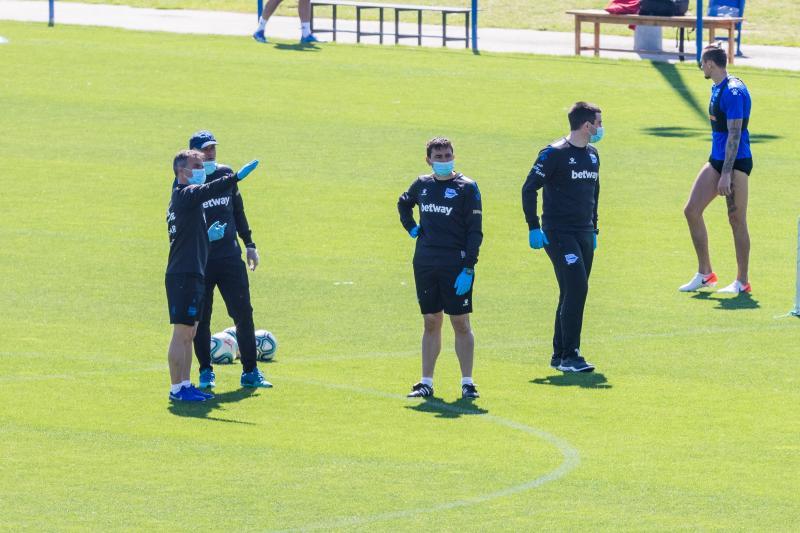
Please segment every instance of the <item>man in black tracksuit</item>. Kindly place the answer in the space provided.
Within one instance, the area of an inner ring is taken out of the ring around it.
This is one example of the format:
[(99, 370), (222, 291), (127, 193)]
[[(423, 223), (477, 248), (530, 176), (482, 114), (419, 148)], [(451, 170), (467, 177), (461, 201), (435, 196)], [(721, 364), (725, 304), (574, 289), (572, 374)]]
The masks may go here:
[[(462, 372), (462, 398), (479, 398), (472, 376), (474, 353), (474, 338), (468, 316), (472, 311), (472, 293), (474, 270), (482, 240), (482, 212), (480, 192), (476, 183), (454, 169), (453, 145), (445, 138), (437, 137), (427, 143), (427, 161), (434, 173), (418, 177), (399, 199), (397, 204), (401, 223), (411, 237), (417, 239), (413, 264), (417, 296), (424, 322), (422, 345), (422, 380), (413, 386), (409, 397), (428, 397), (433, 395), (433, 372), (441, 347), (441, 331), (444, 313), (448, 314), (455, 333), (455, 348)], [(419, 206), (420, 216), (419, 226), (414, 219), (413, 206)]]
[[(580, 341), (584, 308), (588, 291), (588, 280), (592, 266), (594, 250), (597, 245), (597, 211), (599, 192), (599, 156), (595, 147), (588, 144), (598, 142), (603, 136), (601, 112), (596, 106), (578, 101), (568, 113), (571, 131), (569, 136), (554, 142), (541, 151), (530, 172), (522, 189), (523, 208), (529, 228), (529, 241), (531, 248), (538, 249), (544, 247), (553, 265), (559, 286), (559, 300), (556, 313), (551, 366), (565, 372), (592, 372), (595, 368), (580, 355)], [(537, 191), (543, 187), (542, 225), (537, 214)]]
[(192, 357), (192, 341), (204, 303), (204, 277), (209, 245), (202, 203), (215, 195), (224, 194), (236, 186), (237, 177), (231, 174), (205, 184), (205, 173), (203, 167), (203, 154), (194, 150), (184, 150), (176, 155), (173, 162), (175, 180), (167, 213), (166, 220), (170, 245), (165, 281), (170, 321), (173, 326), (173, 333), (168, 352), (168, 358), (171, 381), (169, 400), (195, 402), (204, 401), (214, 396), (197, 390), (190, 381), (190, 372)]
[[(242, 251), (236, 234), (244, 241), (251, 270), (255, 270), (259, 260), (245, 213), (242, 199), (238, 186), (203, 202), (210, 244), (205, 276), (204, 309), (194, 341), (195, 352), (200, 366), (199, 388), (215, 388), (215, 379), (210, 354), (211, 322), (214, 288), (218, 287), (227, 308), (228, 314), (234, 321), (243, 370), (240, 382), (242, 386), (267, 388), (272, 386), (257, 367), (257, 355), (252, 307), (250, 297), (247, 269), (241, 258)], [(190, 148), (199, 150), (205, 155), (204, 166), (208, 181), (235, 174), (230, 167), (216, 163), (216, 140), (210, 132), (203, 130), (194, 134), (190, 140)]]

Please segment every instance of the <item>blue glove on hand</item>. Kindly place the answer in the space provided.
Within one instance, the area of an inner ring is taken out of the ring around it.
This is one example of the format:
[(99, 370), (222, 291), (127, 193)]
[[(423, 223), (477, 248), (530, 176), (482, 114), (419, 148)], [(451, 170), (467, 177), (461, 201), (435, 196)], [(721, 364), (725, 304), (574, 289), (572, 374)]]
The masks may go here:
[(594, 234), (593, 237), (593, 250), (596, 250), (597, 248), (598, 238), (597, 234)]
[(242, 167), (237, 173), (237, 177), (238, 181), (244, 180), (259, 164), (259, 160), (253, 160)]
[(466, 294), (470, 289), (472, 285), (474, 277), (474, 269), (464, 268), (461, 272), (456, 279), (454, 286), (456, 290), (456, 295), (459, 296)]
[(417, 238), (421, 229), (419, 225), (416, 225), (415, 227), (410, 230), (409, 231), (409, 235), (413, 238)]
[(530, 230), (529, 235), (529, 244), (531, 248), (536, 249), (540, 249), (549, 244), (549, 242), (545, 234), (542, 230), (537, 228)]
[(219, 221), (215, 221), (208, 229), (208, 236), (210, 243), (221, 239), (224, 237), (225, 231), (227, 224), (220, 224)]

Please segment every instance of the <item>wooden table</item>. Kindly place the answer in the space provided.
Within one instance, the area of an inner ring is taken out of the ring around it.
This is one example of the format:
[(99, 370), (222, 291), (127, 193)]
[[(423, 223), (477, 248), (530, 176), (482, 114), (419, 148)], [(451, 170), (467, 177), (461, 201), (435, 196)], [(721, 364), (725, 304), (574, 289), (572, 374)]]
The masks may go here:
[[(571, 10), (565, 13), (575, 16), (575, 55), (581, 55), (581, 50), (593, 50), (595, 56), (599, 56), (599, 50), (616, 51), (632, 51), (623, 49), (605, 48), (600, 48), (600, 24), (613, 24), (674, 27), (684, 30), (688, 28), (695, 28), (697, 23), (696, 17), (692, 15), (676, 16), (671, 17), (642, 15), (623, 15), (611, 14), (603, 10), (595, 9)], [(713, 43), (715, 39), (715, 32), (719, 29), (728, 31), (728, 62), (733, 65), (735, 56), (734, 45), (735, 41), (734, 34), (736, 25), (744, 20), (740, 17), (703, 17), (703, 28), (709, 29), (709, 43)], [(592, 23), (594, 27), (594, 37), (593, 46), (581, 46), (581, 26), (583, 22)], [(682, 38), (679, 52), (646, 51), (648, 53), (684, 56)]]

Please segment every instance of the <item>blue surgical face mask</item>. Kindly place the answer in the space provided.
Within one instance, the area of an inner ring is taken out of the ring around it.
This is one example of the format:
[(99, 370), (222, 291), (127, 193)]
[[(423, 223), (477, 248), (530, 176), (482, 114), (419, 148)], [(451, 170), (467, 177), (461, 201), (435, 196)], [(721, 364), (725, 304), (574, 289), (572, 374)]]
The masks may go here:
[(597, 143), (603, 138), (604, 130), (602, 126), (598, 126), (595, 134), (591, 135), (589, 142), (592, 143)]
[(454, 161), (453, 160), (446, 162), (440, 162), (436, 161), (432, 162), (432, 166), (434, 173), (441, 176), (450, 175), (454, 168)]
[(206, 173), (204, 169), (200, 168), (201, 169), (191, 169), (193, 175), (188, 179), (188, 183), (192, 185), (200, 185), (205, 183), (206, 177)]
[(215, 161), (211, 160), (213, 161), (204, 161), (203, 164), (206, 175), (210, 175), (214, 173), (216, 169), (216, 165)]

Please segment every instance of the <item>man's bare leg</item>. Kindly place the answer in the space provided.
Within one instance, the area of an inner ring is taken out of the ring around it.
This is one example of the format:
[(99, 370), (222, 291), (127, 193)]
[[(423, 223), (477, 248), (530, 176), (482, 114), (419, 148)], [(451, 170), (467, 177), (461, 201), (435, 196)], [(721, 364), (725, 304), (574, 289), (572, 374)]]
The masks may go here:
[(309, 23), (311, 19), (311, 13), (310, 0), (298, 0), (298, 13), (301, 23)]
[(474, 357), (474, 337), (469, 318), (470, 314), (463, 314), (461, 315), (450, 316), (450, 320), (454, 330), (455, 336), (455, 349), (461, 369), (462, 377), (472, 377)]
[(698, 261), (698, 273), (707, 274), (712, 272), (708, 241), (708, 236), (703, 217), (704, 210), (718, 194), (717, 185), (721, 175), (707, 162), (701, 169), (695, 181), (684, 211), (697, 257)]
[(733, 234), (738, 268), (737, 279), (742, 285), (748, 284), (748, 275), (750, 247), (750, 240), (746, 216), (749, 192), (748, 187), (748, 175), (738, 170), (733, 170), (733, 193), (727, 197), (728, 215)]
[(422, 338), (422, 378), (432, 378), (437, 360), (441, 350), (441, 332), (443, 320), (443, 311), (438, 313), (423, 315), (424, 321), (424, 330)]
[[(178, 385), (184, 381), (185, 367), (185, 347), (187, 343), (191, 346), (194, 327), (180, 324), (174, 324), (172, 337), (169, 345), (168, 354), (168, 361), (170, 373), (171, 385)], [(191, 348), (190, 349), (190, 357), (191, 355)]]

